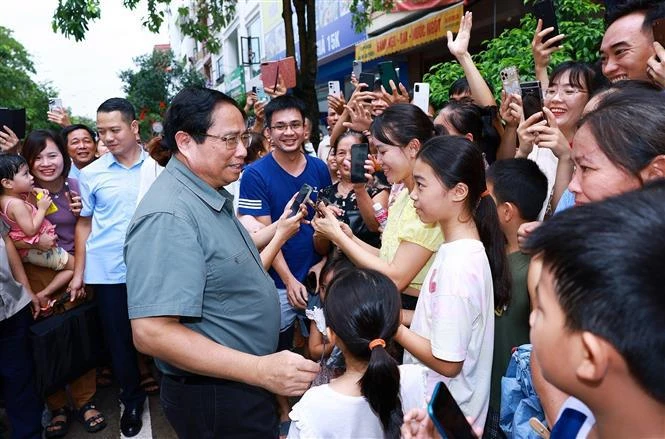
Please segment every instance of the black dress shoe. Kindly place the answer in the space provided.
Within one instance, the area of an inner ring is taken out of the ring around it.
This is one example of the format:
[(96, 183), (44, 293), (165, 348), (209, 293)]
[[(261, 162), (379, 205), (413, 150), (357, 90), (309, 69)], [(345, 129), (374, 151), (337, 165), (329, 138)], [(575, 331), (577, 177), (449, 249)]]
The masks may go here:
[(141, 431), (142, 427), (142, 409), (136, 408), (129, 410), (130, 409), (125, 409), (120, 421), (120, 426), (122, 434), (126, 437), (132, 437), (137, 435)]

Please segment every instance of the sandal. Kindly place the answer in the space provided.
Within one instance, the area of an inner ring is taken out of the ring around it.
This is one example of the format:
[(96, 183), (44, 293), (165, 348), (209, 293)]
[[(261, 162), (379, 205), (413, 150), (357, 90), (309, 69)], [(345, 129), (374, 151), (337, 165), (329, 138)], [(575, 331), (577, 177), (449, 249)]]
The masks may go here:
[[(78, 418), (88, 433), (94, 433), (103, 430), (107, 425), (106, 421), (103, 414), (99, 411), (94, 403), (91, 401), (81, 407), (78, 412)], [(85, 417), (85, 413), (91, 410), (97, 411), (97, 415), (93, 415), (88, 418)]]
[(159, 394), (160, 389), (160, 385), (155, 379), (150, 372), (140, 376), (141, 381), (140, 382), (140, 386), (142, 387), (146, 394), (151, 396)]
[(113, 383), (113, 374), (110, 368), (106, 367), (98, 369), (96, 379), (96, 384), (98, 388), (105, 388), (110, 387)]
[[(45, 438), (55, 438), (64, 437), (68, 433), (70, 420), (69, 417), (69, 413), (68, 408), (64, 407), (57, 410), (52, 410), (52, 418), (50, 423), (46, 426), (45, 433)], [(56, 420), (57, 417), (64, 418), (64, 420)]]

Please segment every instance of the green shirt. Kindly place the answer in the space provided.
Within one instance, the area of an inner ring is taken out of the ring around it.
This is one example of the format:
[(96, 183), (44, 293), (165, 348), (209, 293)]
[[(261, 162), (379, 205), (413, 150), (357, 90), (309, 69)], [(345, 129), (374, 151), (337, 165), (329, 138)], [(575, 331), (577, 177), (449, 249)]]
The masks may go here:
[(490, 402), (490, 407), (498, 412), (500, 408), (501, 398), (501, 378), (505, 373), (512, 354), (513, 348), (529, 342), (529, 325), (530, 303), (527, 286), (527, 273), (530, 260), (530, 256), (517, 251), (507, 256), (512, 281), (511, 294), (511, 300), (507, 310), (503, 312), (501, 316), (495, 315), (495, 328), (493, 360), (491, 379)]
[[(279, 298), (273, 282), (264, 269), (258, 252), (251, 238), (233, 214), (232, 197), (225, 189), (216, 190), (199, 178), (174, 157), (156, 180), (139, 205), (129, 226), (124, 249), (127, 268), (128, 308), (130, 319), (158, 316), (179, 316), (182, 324), (222, 345), (248, 354), (265, 355), (276, 351), (280, 320)], [(188, 374), (159, 360), (157, 364), (162, 372), (174, 375)]]

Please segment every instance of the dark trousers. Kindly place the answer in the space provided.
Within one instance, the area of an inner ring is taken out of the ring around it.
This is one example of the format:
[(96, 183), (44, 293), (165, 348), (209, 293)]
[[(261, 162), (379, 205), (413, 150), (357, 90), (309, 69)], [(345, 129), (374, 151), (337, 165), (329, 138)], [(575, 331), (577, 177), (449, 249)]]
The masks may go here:
[(278, 438), (278, 420), (274, 395), (263, 389), (245, 384), (231, 381), (209, 379), (201, 377), (193, 378), (178, 378), (165, 375), (162, 381), (160, 398), (166, 417), (180, 439), (247, 438)]
[(34, 381), (33, 361), (28, 336), (28, 329), (32, 321), (30, 306), (26, 307), (10, 318), (0, 322), (0, 381), (2, 385), (7, 415), (11, 423), (12, 439), (41, 439), (41, 414), (43, 405), (36, 392)]
[(95, 284), (94, 289), (98, 304), (99, 313), (104, 333), (104, 337), (111, 357), (113, 372), (119, 383), (121, 388), (120, 398), (126, 409), (143, 408), (146, 395), (140, 385), (140, 376), (137, 359), (137, 352), (134, 346), (130, 322), (128, 317), (127, 296), (126, 284)]

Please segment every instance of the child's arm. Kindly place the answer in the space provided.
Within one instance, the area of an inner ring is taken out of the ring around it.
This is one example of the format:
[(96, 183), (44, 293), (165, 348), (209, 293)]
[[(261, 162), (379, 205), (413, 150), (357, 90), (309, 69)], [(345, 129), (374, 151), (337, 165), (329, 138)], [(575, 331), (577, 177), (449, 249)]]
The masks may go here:
[(447, 377), (452, 378), (458, 375), (462, 369), (464, 361), (456, 362), (451, 362), (434, 357), (430, 341), (426, 338), (421, 336), (402, 325), (401, 324), (394, 338), (401, 346), (426, 366), (438, 373)]
[(322, 356), (329, 356), (332, 351), (334, 345), (330, 342), (324, 343), (323, 335), (318, 329), (315, 321), (310, 321), (310, 336), (308, 342), (308, 347), (310, 354), (310, 358), (314, 361), (318, 361)]
[(37, 201), (37, 213), (33, 216), (30, 208), (22, 201), (13, 203), (12, 202), (8, 208), (8, 214), (18, 225), (25, 234), (27, 236), (32, 237), (38, 233), (46, 214), (46, 212), (52, 201), (49, 195), (45, 194), (42, 199)]

